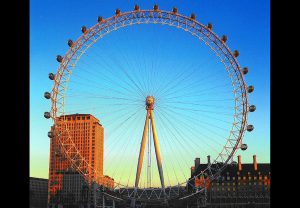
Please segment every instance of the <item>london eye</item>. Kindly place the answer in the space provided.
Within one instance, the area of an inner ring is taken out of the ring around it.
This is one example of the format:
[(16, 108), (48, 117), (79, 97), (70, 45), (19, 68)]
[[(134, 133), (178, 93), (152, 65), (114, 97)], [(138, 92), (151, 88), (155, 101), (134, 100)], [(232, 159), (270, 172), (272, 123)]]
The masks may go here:
[[(114, 184), (110, 191), (119, 194), (115, 196), (134, 200), (168, 200), (174, 197), (185, 197), (206, 187), (196, 187), (192, 180), (201, 175), (209, 181), (215, 180), (226, 166), (232, 162), (237, 151), (247, 149), (247, 145), (243, 140), (244, 134), (253, 130), (253, 125), (249, 124), (247, 117), (249, 112), (254, 112), (256, 107), (249, 103), (248, 95), (254, 91), (254, 87), (246, 84), (247, 67), (241, 67), (238, 62), (239, 51), (229, 49), (226, 35), (219, 36), (213, 32), (213, 23), (203, 24), (198, 21), (194, 13), (189, 16), (181, 15), (176, 7), (169, 11), (162, 10), (156, 5), (151, 9), (143, 10), (137, 4), (132, 11), (123, 12), (117, 8), (114, 15), (108, 18), (98, 17), (96, 24), (90, 27), (82, 26), (80, 36), (76, 39), (66, 40), (67, 52), (63, 55), (58, 55), (56, 59), (59, 65), (57, 71), (49, 74), (49, 79), (53, 81), (52, 92), (45, 92), (44, 97), (51, 100), (51, 111), (45, 112), (44, 117), (53, 120), (53, 130), (48, 133), (49, 138), (57, 137), (62, 153), (76, 171), (89, 181), (96, 181), (100, 177), (94, 167), (78, 148), (66, 122), (58, 122), (58, 118), (62, 118), (71, 114), (90, 114), (98, 118), (105, 130), (104, 137), (104, 174), (114, 178)], [(191, 178), (190, 169), (195, 157), (210, 158), (204, 171)], [(192, 191), (187, 191), (186, 186), (192, 187)]]

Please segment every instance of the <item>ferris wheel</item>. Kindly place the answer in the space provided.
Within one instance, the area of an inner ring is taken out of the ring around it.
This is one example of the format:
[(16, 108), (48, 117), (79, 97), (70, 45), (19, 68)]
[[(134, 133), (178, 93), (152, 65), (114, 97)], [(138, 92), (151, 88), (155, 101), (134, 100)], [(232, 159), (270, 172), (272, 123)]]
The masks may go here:
[[(156, 4), (151, 10), (142, 10), (136, 5), (133, 11), (121, 12), (118, 8), (114, 15), (106, 19), (99, 16), (96, 24), (89, 28), (82, 26), (82, 34), (76, 41), (68, 40), (69, 48), (64, 56), (55, 57), (59, 63), (58, 72), (49, 74), (49, 78), (54, 81), (52, 91), (44, 93), (45, 98), (52, 100), (51, 112), (44, 112), (44, 117), (53, 120), (54, 131), (48, 132), (49, 138), (58, 137), (64, 155), (72, 165), (72, 167), (89, 181), (92, 173), (96, 173), (92, 166), (79, 150), (66, 123), (58, 123), (58, 118), (77, 113), (88, 113), (98, 118), (105, 130), (104, 155), (104, 174), (114, 178), (114, 187), (110, 190), (133, 199), (167, 199), (187, 192), (185, 188), (179, 189), (190, 185), (196, 190), (200, 190), (191, 182), (200, 175), (211, 181), (216, 179), (224, 168), (233, 161), (233, 157), (239, 149), (246, 150), (248, 146), (243, 143), (244, 134), (253, 130), (253, 125), (249, 124), (247, 118), (249, 112), (254, 112), (257, 107), (249, 104), (248, 94), (254, 91), (254, 87), (246, 85), (245, 76), (248, 72), (248, 67), (241, 68), (237, 60), (239, 51), (231, 51), (226, 44), (227, 36), (218, 37), (212, 30), (212, 24), (203, 25), (197, 21), (195, 13), (188, 17), (178, 13), (177, 7), (170, 11), (161, 10)], [(197, 175), (191, 177), (190, 169), (195, 157), (209, 157), (206, 168)]]

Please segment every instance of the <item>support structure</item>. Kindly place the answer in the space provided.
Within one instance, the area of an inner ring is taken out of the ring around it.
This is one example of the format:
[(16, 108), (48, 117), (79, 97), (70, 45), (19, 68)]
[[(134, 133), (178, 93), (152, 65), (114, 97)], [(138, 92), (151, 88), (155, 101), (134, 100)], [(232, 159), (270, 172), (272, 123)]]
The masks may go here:
[(158, 169), (159, 173), (162, 190), (165, 196), (165, 188), (163, 172), (161, 157), (161, 155), (159, 143), (156, 130), (155, 122), (153, 113), (154, 105), (154, 97), (152, 96), (147, 96), (146, 99), (146, 111), (147, 109), (145, 124), (141, 143), (138, 162), (136, 174), (135, 186), (134, 197), (131, 204), (131, 207), (135, 207), (135, 199), (139, 182), (142, 167), (145, 149), (146, 144), (147, 140), (149, 125), (149, 120), (151, 120), (150, 124), (152, 128), (153, 137), (157, 164)]

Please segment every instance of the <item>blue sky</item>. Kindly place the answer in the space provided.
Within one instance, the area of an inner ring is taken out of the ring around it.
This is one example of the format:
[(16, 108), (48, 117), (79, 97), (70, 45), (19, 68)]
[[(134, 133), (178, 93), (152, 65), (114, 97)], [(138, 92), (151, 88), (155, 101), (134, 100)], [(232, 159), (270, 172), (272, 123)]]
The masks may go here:
[[(248, 66), (249, 72), (246, 76), (247, 85), (255, 85), (255, 91), (249, 97), (250, 103), (256, 105), (257, 109), (254, 113), (249, 114), (249, 123), (253, 124), (255, 128), (253, 132), (246, 134), (244, 141), (249, 147), (247, 151), (237, 153), (242, 155), (243, 162), (252, 162), (252, 155), (256, 153), (258, 162), (270, 162), (270, 156), (270, 25), (269, 1), (250, 0), (240, 1), (236, 0), (228, 1), (127, 1), (73, 1), (43, 1), (31, 0), (30, 5), (30, 176), (48, 178), (49, 142), (47, 135), (51, 125), (51, 120), (44, 120), (43, 113), (51, 108), (49, 100), (43, 99), (43, 93), (51, 90), (53, 84), (47, 77), (49, 72), (57, 73), (58, 63), (54, 60), (57, 54), (63, 55), (68, 51), (67, 42), (69, 38), (76, 40), (81, 34), (80, 28), (84, 25), (90, 27), (96, 24), (97, 16), (101, 15), (105, 18), (112, 16), (116, 8), (126, 11), (132, 10), (135, 3), (143, 9), (150, 9), (156, 2), (162, 10), (171, 10), (173, 6), (177, 7), (180, 13), (188, 16), (192, 13), (196, 14), (198, 21), (204, 24), (213, 22), (213, 31), (220, 36), (224, 34), (228, 36), (227, 44), (231, 50), (239, 49), (240, 55), (238, 59), (241, 66)], [(144, 86), (145, 93), (156, 93), (150, 87), (159, 88), (159, 84), (168, 79), (175, 78), (176, 73), (184, 69), (188, 72), (194, 67), (201, 67), (203, 75), (210, 75), (209, 68), (214, 68), (218, 74), (213, 84), (214, 77), (203, 82), (196, 90), (201, 91), (213, 86), (225, 84), (229, 81), (221, 77), (226, 76), (226, 72), (216, 60), (214, 56), (195, 38), (173, 28), (151, 26), (125, 28), (110, 34), (89, 50), (86, 56), (78, 63), (77, 68), (83, 70), (74, 70), (74, 77), (70, 83), (70, 94), (68, 110), (78, 112), (86, 107), (75, 107), (84, 105), (101, 120), (106, 130), (107, 158), (107, 164), (111, 161), (118, 158), (117, 152), (122, 150), (125, 154), (136, 151), (139, 144), (145, 116), (142, 104), (137, 117), (131, 123), (137, 131), (133, 133), (127, 132), (121, 128), (112, 135), (112, 131), (115, 127), (113, 121), (122, 121), (130, 112), (134, 112), (136, 106), (133, 105), (121, 113), (113, 115), (109, 112), (119, 109), (111, 107), (104, 109), (100, 107), (111, 103), (103, 101), (92, 101), (88, 99), (79, 101), (71, 98), (72, 92), (88, 92), (92, 95), (105, 95), (105, 91), (98, 90), (87, 85), (99, 81), (98, 75), (102, 73), (107, 65), (118, 67), (131, 68), (131, 75)], [(156, 120), (159, 133), (162, 138), (175, 134), (176, 130), (167, 127), (168, 118), (183, 121), (182, 125), (175, 127), (180, 131), (184, 132), (190, 121), (182, 116), (193, 117), (194, 115), (177, 108), (173, 108), (178, 114), (171, 111), (159, 114), (169, 104), (161, 102), (161, 108), (157, 107)], [(172, 153), (181, 146), (180, 140), (161, 140), (162, 151), (166, 161), (171, 163)], [(207, 154), (185, 156), (185, 148), (189, 148), (193, 142), (189, 143), (186, 147), (177, 152), (178, 160), (183, 160), (177, 166), (185, 170), (193, 164), (193, 157), (199, 156), (203, 157)], [(150, 66), (152, 58), (160, 71), (151, 71), (148, 77), (155, 79), (154, 84), (148, 84), (149, 80), (138, 73), (142, 66)], [(138, 139), (121, 142), (113, 148), (113, 140), (117, 138), (116, 134), (122, 134), (126, 138), (135, 137)], [(213, 123), (210, 117), (215, 114), (205, 114), (206, 123)], [(135, 99), (140, 97), (127, 92), (122, 92), (126, 96)], [(101, 80), (100, 85), (112, 87), (108, 82)], [(108, 174), (122, 171), (112, 167)], [(201, 98), (208, 99), (213, 96), (210, 92)], [(185, 95), (188, 91), (176, 92), (178, 96)], [(101, 55), (100, 64), (96, 63), (97, 54)], [(209, 133), (201, 130), (206, 137), (214, 137)], [(228, 117), (218, 115), (218, 119), (226, 120)], [(193, 76), (189, 81), (196, 83), (197, 79)], [(136, 154), (132, 154), (132, 162), (136, 164), (135, 158)], [(220, 89), (219, 93), (228, 92), (226, 88)], [(227, 135), (221, 129), (215, 133)], [(187, 133), (183, 136), (193, 137), (193, 133)], [(121, 75), (113, 80), (119, 83)], [(75, 83), (86, 83), (85, 87)], [(171, 64), (167, 59), (176, 60)], [(183, 63), (191, 63), (191, 65), (179, 65)], [(224, 99), (230, 94), (222, 94)], [(164, 124), (165, 129), (158, 127)], [(229, 126), (221, 126), (228, 130)], [(116, 54), (117, 48), (122, 49)], [(84, 74), (85, 70), (92, 70)], [(164, 145), (171, 147), (164, 149)], [(106, 74), (108, 79), (113, 78)], [(182, 155), (186, 159), (180, 159)]]

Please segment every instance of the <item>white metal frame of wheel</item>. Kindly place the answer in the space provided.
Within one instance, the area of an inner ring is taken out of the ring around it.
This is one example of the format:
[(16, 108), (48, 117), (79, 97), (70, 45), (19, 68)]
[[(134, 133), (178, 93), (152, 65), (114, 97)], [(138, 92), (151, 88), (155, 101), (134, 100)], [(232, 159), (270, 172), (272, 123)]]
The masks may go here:
[[(55, 127), (55, 134), (59, 139), (63, 152), (72, 163), (74, 168), (85, 177), (88, 182), (91, 178), (91, 173), (86, 170), (91, 166), (79, 152), (70, 135), (66, 124), (55, 126), (57, 117), (65, 115), (64, 110), (64, 101), (66, 94), (69, 80), (73, 70), (83, 54), (97, 41), (112, 32), (120, 28), (140, 24), (158, 24), (171, 26), (185, 31), (202, 41), (217, 55), (227, 71), (233, 88), (235, 106), (234, 121), (226, 143), (216, 159), (202, 172), (190, 179), (172, 187), (164, 187), (162, 169), (159, 163), (160, 158), (159, 147), (155, 145), (162, 189), (156, 188), (138, 189), (138, 184), (141, 165), (138, 165), (136, 179), (135, 187), (131, 187), (115, 182), (114, 190), (119, 196), (137, 199), (155, 200), (169, 199), (173, 196), (181, 197), (189, 194), (184, 187), (188, 185), (195, 187), (191, 181), (200, 175), (203, 175), (211, 180), (215, 179), (232, 159), (237, 150), (241, 148), (243, 135), (247, 129), (247, 115), (249, 111), (248, 93), (251, 92), (246, 84), (244, 76), (247, 72), (240, 67), (237, 60), (238, 52), (232, 52), (226, 44), (227, 38), (217, 36), (212, 30), (212, 25), (205, 26), (197, 21), (195, 15), (189, 17), (179, 14), (176, 8), (171, 11), (165, 11), (161, 10), (156, 6), (150, 10), (141, 10), (137, 7), (132, 11), (122, 13), (117, 9), (115, 15), (106, 19), (98, 17), (98, 23), (88, 29), (82, 28), (83, 33), (76, 41), (69, 44), (70, 48), (60, 62), (59, 67), (54, 79), (54, 85), (51, 94), (52, 105), (50, 115), (53, 120)], [(151, 120), (154, 135), (155, 126), (152, 110), (147, 110), (145, 129), (147, 125), (148, 116)], [(142, 163), (141, 162), (144, 147), (141, 146), (140, 157), (138, 164)], [(141, 145), (145, 145), (146, 136), (143, 136)], [(66, 133), (69, 136), (59, 136)], [(159, 140), (154, 136), (154, 142)]]

